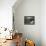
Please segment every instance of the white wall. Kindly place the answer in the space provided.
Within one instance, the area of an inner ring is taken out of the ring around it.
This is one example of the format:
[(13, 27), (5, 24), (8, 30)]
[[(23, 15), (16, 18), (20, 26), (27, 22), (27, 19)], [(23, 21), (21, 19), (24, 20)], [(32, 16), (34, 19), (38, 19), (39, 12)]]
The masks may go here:
[[(15, 22), (15, 28), (19, 31), (17, 32), (22, 32), (23, 33), (25, 38), (28, 37), (26, 38), (31, 39), (35, 41), (36, 45), (37, 46), (41, 46), (41, 28), (40, 30), (41, 26), (40, 23), (41, 11), (41, 0), (23, 0), (22, 3), (19, 3), (21, 4), (16, 7), (15, 6), (17, 5), (14, 5), (14, 9), (12, 10), (14, 10)], [(35, 25), (24, 25), (24, 16), (35, 16)]]
[(15, 0), (0, 0), (0, 27), (6, 27), (10, 29), (12, 28), (12, 8), (13, 4), (17, 1)]
[[(32, 34), (32, 37), (34, 36), (35, 38), (34, 39), (37, 41), (37, 40), (39, 40), (39, 38), (41, 39), (41, 43), (42, 45), (41, 46), (46, 46), (46, 0), (41, 0), (41, 12), (40, 12), (40, 3), (39, 3), (40, 0), (38, 1), (38, 0), (32, 0), (32, 1), (30, 0), (31, 2), (28, 3), (29, 5), (28, 6), (26, 2), (25, 3), (22, 2), (22, 4), (17, 7), (16, 7), (16, 5), (14, 5), (14, 10), (15, 10), (15, 23), (16, 25), (15, 26), (17, 28), (18, 31), (23, 32), (25, 37), (25, 36), (26, 33)], [(31, 26), (31, 25), (24, 25), (24, 16), (26, 16), (26, 15), (28, 16), (29, 15), (30, 16), (30, 15), (35, 15), (36, 16), (36, 25)], [(41, 20), (40, 21), (41, 23), (39, 23), (39, 21), (37, 21), (37, 20), (39, 20), (40, 17)], [(32, 8), (32, 12), (32, 13), (30, 8)], [(41, 27), (39, 28), (40, 25), (39, 24), (41, 24)], [(39, 35), (41, 34), (41, 37)], [(39, 36), (39, 38), (38, 39), (37, 38)], [(34, 3), (36, 3), (35, 5)], [(34, 13), (33, 11), (35, 11)], [(40, 13), (42, 14), (40, 15)], [(36, 33), (38, 33), (38, 35)], [(39, 41), (40, 44), (40, 41)], [(30, 6), (30, 5), (32, 5)], [(31, 6), (33, 6), (31, 7)], [(36, 10), (36, 9), (38, 9)], [(36, 12), (36, 11), (38, 11)], [(35, 27), (33, 28), (33, 27)], [(39, 29), (41, 29), (39, 30)], [(39, 33), (41, 33), (39, 34)], [(20, 7), (19, 7), (20, 6)], [(32, 8), (33, 7), (33, 8)], [(37, 8), (36, 7), (37, 7)], [(29, 9), (28, 9), (29, 8)], [(35, 8), (36, 8), (36, 9)], [(33, 13), (32, 12), (33, 12)], [(39, 14), (38, 14), (39, 13)], [(37, 26), (36, 25), (37, 25)], [(39, 32), (39, 33), (38, 33)], [(35, 35), (36, 34), (36, 35)], [(27, 35), (26, 35), (27, 36)], [(37, 35), (37, 36), (36, 36)], [(35, 39), (36, 38), (36, 39)], [(38, 42), (37, 43), (38, 43)]]
[(42, 39), (41, 38), (42, 42), (42, 46), (46, 46), (46, 0), (42, 0), (41, 3), (41, 37)]

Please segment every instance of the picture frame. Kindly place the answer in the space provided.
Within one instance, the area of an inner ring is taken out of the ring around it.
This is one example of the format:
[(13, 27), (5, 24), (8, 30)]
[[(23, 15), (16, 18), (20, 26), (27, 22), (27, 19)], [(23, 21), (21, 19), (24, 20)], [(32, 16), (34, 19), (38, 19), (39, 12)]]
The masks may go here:
[(35, 16), (24, 16), (24, 25), (34, 25), (35, 23)]

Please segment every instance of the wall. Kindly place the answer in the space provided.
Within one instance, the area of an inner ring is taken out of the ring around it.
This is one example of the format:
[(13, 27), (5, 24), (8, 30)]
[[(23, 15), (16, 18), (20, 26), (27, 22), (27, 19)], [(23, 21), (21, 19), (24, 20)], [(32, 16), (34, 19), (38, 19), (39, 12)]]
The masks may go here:
[[(24, 38), (27, 38), (35, 41), (36, 46), (41, 46), (41, 27), (40, 23), (41, 11), (41, 0), (23, 0), (16, 8), (16, 4), (15, 6), (14, 4), (13, 11), (15, 22), (15, 28), (19, 31), (17, 32), (22, 32), (24, 34)], [(24, 25), (24, 16), (35, 16), (35, 25)]]
[(13, 4), (17, 1), (15, 0), (0, 0), (0, 27), (6, 27), (10, 29), (12, 28), (12, 8)]
[(42, 39), (41, 38), (42, 42), (42, 46), (46, 46), (46, 0), (42, 0), (41, 3), (41, 37)]

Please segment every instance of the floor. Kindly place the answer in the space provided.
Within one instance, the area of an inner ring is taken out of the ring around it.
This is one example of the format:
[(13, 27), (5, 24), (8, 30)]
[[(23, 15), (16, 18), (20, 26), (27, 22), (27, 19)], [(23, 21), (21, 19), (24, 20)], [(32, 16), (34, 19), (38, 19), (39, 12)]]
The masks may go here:
[(11, 40), (6, 40), (6, 42), (2, 43), (0, 46), (16, 46), (15, 43), (15, 39)]

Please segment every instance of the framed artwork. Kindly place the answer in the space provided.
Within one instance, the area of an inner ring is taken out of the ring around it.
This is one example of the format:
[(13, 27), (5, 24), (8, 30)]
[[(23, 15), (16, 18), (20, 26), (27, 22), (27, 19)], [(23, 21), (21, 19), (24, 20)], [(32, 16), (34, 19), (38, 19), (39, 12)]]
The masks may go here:
[(34, 25), (35, 23), (35, 16), (24, 16), (24, 25)]

